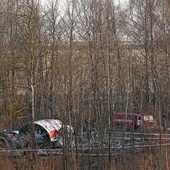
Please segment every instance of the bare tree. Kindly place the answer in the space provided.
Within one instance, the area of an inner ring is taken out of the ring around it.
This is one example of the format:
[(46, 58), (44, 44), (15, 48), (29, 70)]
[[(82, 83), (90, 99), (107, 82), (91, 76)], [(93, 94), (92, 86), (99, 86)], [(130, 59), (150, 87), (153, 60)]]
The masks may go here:
[[(43, 51), (41, 49), (43, 46), (41, 36), (41, 29), (42, 27), (40, 19), (40, 14), (39, 1), (32, 0), (28, 1), (24, 0), (26, 1), (19, 2), (19, 9), (16, 13), (16, 23), (20, 34), (19, 41), (22, 42), (20, 49), (22, 49), (23, 60), (22, 63), (22, 69), (24, 66), (26, 72), (25, 73), (26, 78), (25, 79), (28, 83), (27, 87), (29, 88), (30, 98), (29, 102), (30, 106), (31, 121), (33, 127), (33, 131), (34, 133), (35, 129), (34, 122), (35, 121), (37, 116), (36, 113), (36, 97), (37, 77), (37, 71), (39, 60), (43, 55)], [(36, 147), (35, 142), (35, 134), (33, 133), (33, 143), (33, 147)]]

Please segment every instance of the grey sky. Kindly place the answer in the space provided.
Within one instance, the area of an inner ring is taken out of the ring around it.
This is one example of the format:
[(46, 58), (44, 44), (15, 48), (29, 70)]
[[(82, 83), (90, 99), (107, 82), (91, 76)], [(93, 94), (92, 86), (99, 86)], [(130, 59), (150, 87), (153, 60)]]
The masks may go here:
[[(115, 0), (115, 3), (118, 4), (122, 4), (122, 5), (126, 4), (129, 0)], [(49, 1), (47, 0), (39, 0), (44, 4)], [(58, 0), (59, 2), (63, 2), (63, 0)]]

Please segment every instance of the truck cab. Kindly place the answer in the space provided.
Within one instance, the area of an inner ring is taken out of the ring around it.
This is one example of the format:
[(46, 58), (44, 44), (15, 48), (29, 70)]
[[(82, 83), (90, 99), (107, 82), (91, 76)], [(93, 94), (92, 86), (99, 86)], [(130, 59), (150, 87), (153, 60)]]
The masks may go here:
[(125, 126), (127, 130), (134, 130), (140, 127), (147, 128), (152, 128), (156, 126), (156, 120), (154, 120), (153, 115), (146, 114), (140, 113), (114, 113), (113, 116), (113, 124), (112, 122), (113, 128), (118, 125), (122, 127)]

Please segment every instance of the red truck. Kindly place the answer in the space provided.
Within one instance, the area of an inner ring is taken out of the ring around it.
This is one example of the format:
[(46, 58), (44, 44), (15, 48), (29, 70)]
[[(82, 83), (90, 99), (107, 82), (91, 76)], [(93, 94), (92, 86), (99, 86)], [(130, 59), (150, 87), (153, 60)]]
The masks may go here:
[(125, 124), (125, 128), (128, 130), (134, 130), (138, 128), (140, 126), (142, 126), (144, 128), (151, 128), (155, 127), (157, 122), (154, 119), (152, 115), (145, 114), (141, 113), (122, 113), (118, 112), (120, 113), (114, 113), (113, 115), (113, 119), (112, 124), (113, 128), (117, 126), (119, 126), (123, 127)]

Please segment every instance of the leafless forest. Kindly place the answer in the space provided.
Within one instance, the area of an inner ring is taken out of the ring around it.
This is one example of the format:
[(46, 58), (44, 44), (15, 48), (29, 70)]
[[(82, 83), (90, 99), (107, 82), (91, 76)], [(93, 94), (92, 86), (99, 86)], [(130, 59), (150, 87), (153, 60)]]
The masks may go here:
[[(102, 134), (99, 140), (103, 140), (104, 132), (112, 129), (112, 116), (114, 112), (122, 111), (125, 112), (134, 112), (138, 111), (151, 114), (157, 119), (159, 124), (163, 113), (168, 114), (170, 110), (170, 15), (170, 8), (165, 0), (160, 1), (154, 0), (136, 0), (125, 6), (115, 5), (114, 0), (68, 0), (62, 3), (58, 0), (48, 1), (47, 5), (42, 6), (39, 0), (0, 0), (0, 115), (3, 119), (0, 125), (0, 130), (4, 129), (11, 130), (20, 128), (25, 123), (47, 118), (59, 118), (65, 123), (73, 125), (77, 133), (80, 133), (85, 119), (89, 121), (89, 130), (91, 127), (91, 122), (95, 120), (97, 128)], [(113, 157), (109, 149), (107, 154), (102, 147), (95, 158), (88, 153), (75, 154), (72, 150), (67, 154), (67, 147), (64, 151), (63, 157), (61, 156), (54, 157), (43, 166), (41, 160), (39, 164), (39, 169), (58, 169), (54, 166), (57, 160), (58, 166), (64, 169), (128, 169), (165, 169), (169, 170), (170, 164), (169, 145), (166, 147), (159, 146), (156, 150), (148, 149), (139, 154), (134, 151), (127, 154), (123, 149), (120, 159)], [(22, 162), (16, 161), (18, 164), (16, 169), (29, 161)], [(162, 129), (158, 133), (162, 134)], [(4, 162), (0, 160), (0, 165)]]

